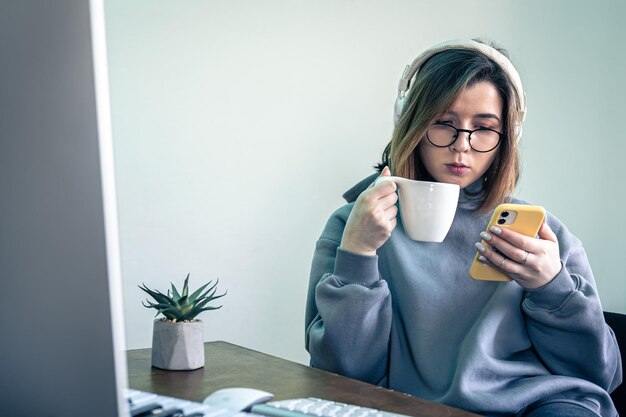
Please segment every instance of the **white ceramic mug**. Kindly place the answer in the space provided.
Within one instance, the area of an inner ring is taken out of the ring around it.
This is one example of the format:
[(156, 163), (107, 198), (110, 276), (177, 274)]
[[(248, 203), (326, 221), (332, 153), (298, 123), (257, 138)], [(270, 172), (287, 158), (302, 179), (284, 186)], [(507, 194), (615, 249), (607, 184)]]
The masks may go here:
[(393, 176), (384, 176), (377, 178), (375, 184), (385, 181), (391, 181), (397, 184), (403, 226), (408, 237), (414, 240), (428, 242), (442, 242), (446, 236), (452, 224), (455, 214), (459, 197), (460, 187), (455, 184), (411, 180)]

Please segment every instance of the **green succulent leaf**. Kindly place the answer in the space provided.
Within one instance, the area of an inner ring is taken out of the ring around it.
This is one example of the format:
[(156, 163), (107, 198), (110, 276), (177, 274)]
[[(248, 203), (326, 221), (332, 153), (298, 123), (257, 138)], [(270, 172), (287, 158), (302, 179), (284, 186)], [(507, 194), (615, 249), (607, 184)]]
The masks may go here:
[(177, 303), (180, 307), (183, 307), (189, 304), (190, 304), (188, 297), (189, 296), (184, 296), (180, 298)]
[(172, 298), (176, 303), (181, 297), (173, 283), (169, 283), (171, 284)]
[(189, 315), (190, 318), (188, 319), (191, 319), (195, 317), (199, 314), (204, 311), (215, 310), (219, 309), (223, 306), (214, 307), (211, 306), (202, 308), (195, 307)]
[(193, 303), (194, 302), (195, 302), (202, 292), (212, 281), (210, 281), (206, 284), (205, 284), (198, 289), (194, 292), (193, 292), (191, 296), (189, 296), (189, 301)]
[(158, 291), (154, 291), (147, 288), (144, 283), (143, 285), (145, 286), (139, 286), (139, 288), (146, 292), (158, 302), (171, 304), (172, 300), (171, 298), (163, 294)]
[(221, 297), (227, 293), (225, 293), (219, 296), (215, 296), (215, 294), (217, 290), (217, 284), (219, 283), (219, 279), (218, 281), (203, 294), (198, 298), (201, 299), (207, 298), (212, 299), (216, 299)]
[(160, 312), (170, 319), (174, 319), (181, 320), (181, 317), (183, 317), (183, 314), (181, 314), (180, 310), (174, 307), (170, 307), (165, 309), (160, 310)]
[(177, 316), (171, 313), (172, 312), (164, 311), (159, 312), (164, 315), (167, 319), (174, 321), (178, 321), (178, 320)]
[(155, 304), (157, 303), (152, 303), (149, 301), (147, 301), (149, 305), (146, 305), (144, 304), (145, 307), (150, 308), (154, 308), (158, 310), (167, 309), (165, 308), (170, 308), (170, 306), (169, 304), (161, 303)]
[(205, 311), (216, 310), (222, 308), (222, 305), (218, 306), (209, 306), (201, 308), (197, 308), (193, 310), (198, 312), (195, 314), (199, 314), (201, 312)]
[(184, 281), (183, 290), (182, 296), (185, 297), (189, 296), (188, 295), (188, 282), (190, 274), (188, 272), (188, 274)]
[(222, 296), (226, 295), (224, 294), (221, 295), (216, 297), (208, 298), (205, 299), (197, 303), (196, 303), (195, 307), (203, 308), (201, 307), (203, 307), (210, 302), (222, 297)]

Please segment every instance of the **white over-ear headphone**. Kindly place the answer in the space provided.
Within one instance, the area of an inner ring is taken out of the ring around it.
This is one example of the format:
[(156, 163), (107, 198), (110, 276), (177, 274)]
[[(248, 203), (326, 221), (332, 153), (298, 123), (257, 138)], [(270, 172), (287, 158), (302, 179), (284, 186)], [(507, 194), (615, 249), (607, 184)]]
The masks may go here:
[(406, 104), (407, 94), (411, 81), (417, 73), (424, 62), (434, 55), (445, 50), (456, 49), (463, 49), (476, 51), (488, 57), (501, 67), (504, 72), (508, 75), (516, 91), (519, 101), (519, 110), (521, 114), (519, 125), (515, 126), (514, 136), (518, 142), (522, 134), (522, 124), (526, 115), (526, 99), (519, 74), (509, 59), (504, 55), (495, 49), (485, 44), (472, 40), (457, 39), (444, 42), (435, 45), (423, 52), (409, 65), (407, 65), (401, 78), (398, 85), (398, 95), (394, 107), (394, 125), (397, 125), (403, 113)]

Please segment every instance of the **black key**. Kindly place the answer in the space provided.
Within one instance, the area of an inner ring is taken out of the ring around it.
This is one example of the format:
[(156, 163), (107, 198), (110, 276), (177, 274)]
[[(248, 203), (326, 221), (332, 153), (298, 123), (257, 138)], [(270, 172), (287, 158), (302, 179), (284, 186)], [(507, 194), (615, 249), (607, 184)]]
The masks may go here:
[(159, 413), (163, 410), (162, 406), (156, 403), (150, 403), (145, 405), (137, 407), (138, 408), (131, 409), (131, 417), (142, 417), (151, 416)]

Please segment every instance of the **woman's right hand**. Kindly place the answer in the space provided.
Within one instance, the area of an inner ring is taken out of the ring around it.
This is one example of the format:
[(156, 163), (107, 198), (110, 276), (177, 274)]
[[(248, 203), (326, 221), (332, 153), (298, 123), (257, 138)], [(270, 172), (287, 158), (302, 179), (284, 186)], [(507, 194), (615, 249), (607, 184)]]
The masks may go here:
[[(395, 204), (398, 198), (396, 191), (397, 185), (391, 181), (383, 181), (376, 185), (372, 185), (360, 194), (356, 201), (347, 221), (339, 248), (353, 253), (372, 256), (376, 254), (376, 250), (389, 238), (396, 225), (397, 208)], [(381, 176), (390, 176), (390, 169), (386, 166), (381, 173)]]

